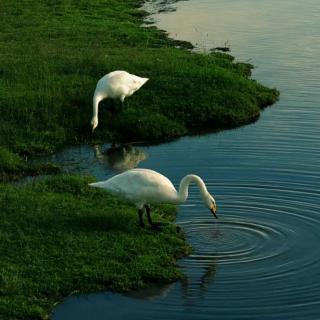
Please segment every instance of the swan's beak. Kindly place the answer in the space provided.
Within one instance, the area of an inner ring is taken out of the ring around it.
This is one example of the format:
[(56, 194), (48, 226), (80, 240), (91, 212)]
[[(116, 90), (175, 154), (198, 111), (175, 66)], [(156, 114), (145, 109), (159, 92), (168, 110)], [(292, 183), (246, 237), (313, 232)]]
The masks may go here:
[(212, 214), (213, 214), (216, 219), (218, 219), (217, 215), (216, 214), (217, 210), (216, 206), (212, 206), (210, 210)]
[(94, 133), (94, 131), (98, 125), (97, 122), (92, 121), (91, 123), (92, 127), (92, 133)]

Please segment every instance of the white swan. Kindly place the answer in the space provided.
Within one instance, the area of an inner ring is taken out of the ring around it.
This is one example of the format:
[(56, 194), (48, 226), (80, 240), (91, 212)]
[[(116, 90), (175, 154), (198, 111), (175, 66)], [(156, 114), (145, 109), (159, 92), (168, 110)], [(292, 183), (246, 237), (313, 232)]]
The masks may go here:
[(98, 123), (98, 108), (99, 102), (107, 98), (116, 99), (120, 99), (122, 103), (126, 97), (130, 96), (149, 80), (148, 78), (143, 78), (129, 73), (125, 71), (114, 71), (107, 74), (100, 79), (97, 83), (93, 98), (93, 116), (91, 122), (92, 128), (92, 132), (97, 127)]
[(153, 227), (156, 226), (151, 220), (150, 211), (150, 204), (160, 203), (179, 204), (187, 200), (188, 194), (188, 186), (191, 182), (195, 182), (198, 186), (204, 203), (211, 211), (213, 215), (217, 218), (216, 213), (216, 203), (214, 198), (209, 193), (203, 181), (199, 176), (190, 174), (185, 176), (180, 183), (179, 193), (175, 188), (169, 179), (157, 172), (147, 169), (135, 168), (114, 176), (108, 180), (89, 184), (90, 186), (105, 189), (111, 193), (121, 197), (135, 205), (138, 209), (140, 225), (144, 227), (143, 216), (143, 210), (145, 207), (149, 224)]

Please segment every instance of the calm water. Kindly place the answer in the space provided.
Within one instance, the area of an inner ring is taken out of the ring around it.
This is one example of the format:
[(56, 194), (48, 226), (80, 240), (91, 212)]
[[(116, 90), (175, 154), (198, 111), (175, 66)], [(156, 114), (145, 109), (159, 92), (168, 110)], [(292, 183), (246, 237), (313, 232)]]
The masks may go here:
[(196, 187), (191, 187), (189, 201), (181, 207), (177, 222), (183, 227), (194, 250), (194, 254), (178, 262), (188, 277), (186, 281), (130, 295), (97, 294), (69, 298), (55, 309), (54, 319), (200, 319), (320, 319), (320, 105), (320, 8), (318, 0), (270, 0), (266, 1), (250, 0), (191, 0), (175, 3), (176, 11), (153, 15), (158, 26), (169, 31), (172, 37), (191, 41), (204, 51), (227, 43), (238, 60), (249, 61), (255, 65), (254, 78), (281, 91), (281, 100), (274, 106), (265, 110), (258, 122), (238, 129), (199, 137), (187, 137), (172, 143), (149, 147), (132, 147), (118, 154), (120, 165), (115, 167), (109, 156), (103, 156), (103, 151), (88, 147), (74, 148), (55, 157), (70, 169), (82, 172), (89, 172), (104, 180), (115, 172), (136, 165), (157, 170), (168, 176), (176, 186), (184, 175), (193, 172), (204, 178), (210, 191), (216, 197), (220, 219), (215, 221), (199, 199)]

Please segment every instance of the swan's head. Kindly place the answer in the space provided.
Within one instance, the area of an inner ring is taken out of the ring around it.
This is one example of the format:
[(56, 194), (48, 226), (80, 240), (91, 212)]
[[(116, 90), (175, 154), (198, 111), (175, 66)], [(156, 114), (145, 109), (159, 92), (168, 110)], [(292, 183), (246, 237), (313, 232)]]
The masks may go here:
[(93, 118), (91, 121), (92, 128), (92, 132), (94, 132), (95, 129), (98, 125), (98, 119), (97, 118)]
[(215, 200), (208, 192), (204, 198), (205, 203), (211, 212), (214, 216), (216, 218), (218, 218), (216, 214), (217, 210), (217, 208)]

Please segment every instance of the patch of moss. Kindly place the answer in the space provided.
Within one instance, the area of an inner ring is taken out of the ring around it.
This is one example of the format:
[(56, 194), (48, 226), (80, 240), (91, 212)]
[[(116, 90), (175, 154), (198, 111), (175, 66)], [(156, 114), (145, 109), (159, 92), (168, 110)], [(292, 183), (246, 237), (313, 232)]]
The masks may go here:
[(20, 171), (20, 169), (25, 167), (25, 165), (21, 158), (18, 155), (11, 152), (7, 149), (3, 147), (0, 146), (0, 170), (4, 172), (15, 173), (13, 172)]
[(0, 146), (0, 182), (16, 180), (20, 179), (24, 175), (55, 174), (61, 172), (61, 170), (58, 165), (51, 163), (45, 163), (33, 164), (29, 162), (23, 160), (20, 156), (16, 154), (11, 152), (5, 148)]

